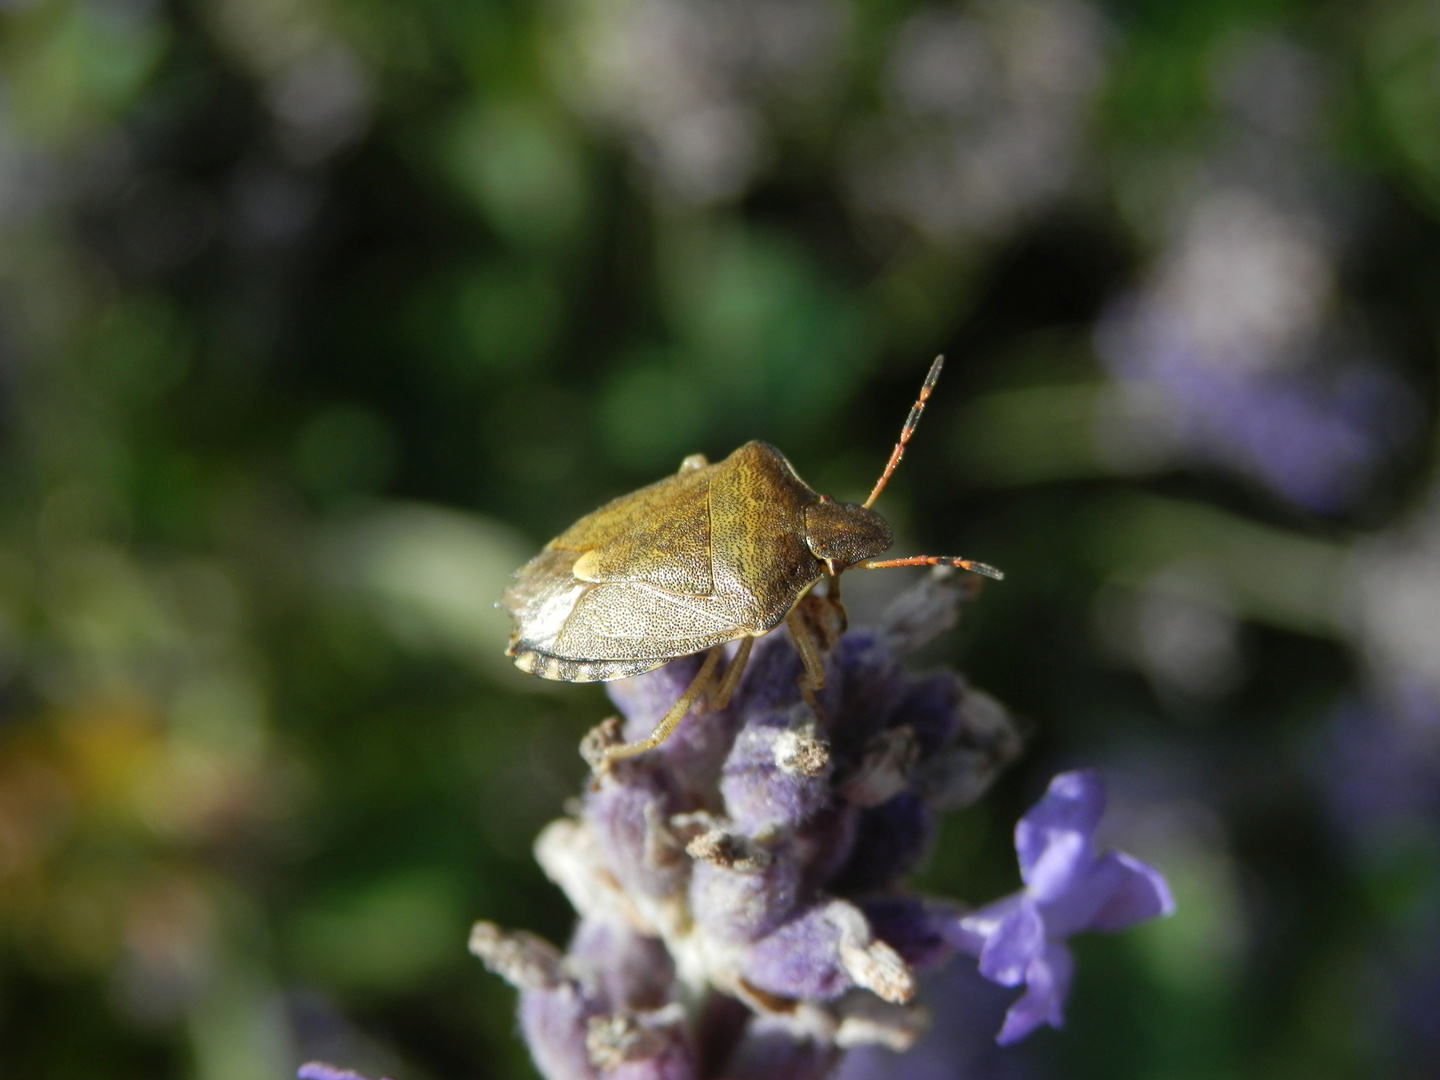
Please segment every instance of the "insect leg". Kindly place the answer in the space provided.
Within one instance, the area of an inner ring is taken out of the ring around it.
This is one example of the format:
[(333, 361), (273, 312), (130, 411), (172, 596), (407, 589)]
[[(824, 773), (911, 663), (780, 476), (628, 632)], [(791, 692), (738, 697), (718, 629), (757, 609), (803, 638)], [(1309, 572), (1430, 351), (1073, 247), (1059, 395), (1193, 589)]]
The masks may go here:
[(719, 684), (709, 701), (709, 707), (714, 710), (725, 708), (739, 681), (748, 660), (755, 639), (749, 635), (742, 638), (736, 654), (727, 667)]
[(795, 608), (787, 614), (786, 621), (798, 654), (804, 666), (804, 671), (798, 681), (802, 694), (818, 719), (824, 716), (816, 692), (825, 686), (825, 674), (819, 647), (812, 632)]
[(665, 741), (689, 710), (696, 699), (710, 684), (721, 655), (721, 647), (711, 649), (700, 669), (686, 690), (660, 721), (650, 735), (636, 742), (614, 747), (607, 747), (604, 751), (604, 760), (607, 765), (618, 759), (632, 756), (653, 748)]

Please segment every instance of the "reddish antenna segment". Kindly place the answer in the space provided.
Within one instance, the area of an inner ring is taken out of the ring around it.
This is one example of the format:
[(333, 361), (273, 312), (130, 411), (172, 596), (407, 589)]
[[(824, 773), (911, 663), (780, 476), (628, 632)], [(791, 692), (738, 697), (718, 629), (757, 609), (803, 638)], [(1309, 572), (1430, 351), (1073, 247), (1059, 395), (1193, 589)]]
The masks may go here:
[(938, 380), (945, 358), (941, 355), (936, 357), (924, 381), (918, 397), (911, 410), (903, 427), (898, 441), (881, 475), (869, 496), (862, 505), (867, 509), (875, 502), (902, 458), (906, 446), (917, 426), (926, 403)]
[(909, 557), (886, 560), (867, 560), (853, 564), (849, 569), (874, 569), (907, 566), (926, 565), (948, 565), (998, 580), (1003, 580), (1004, 576), (1003, 572), (987, 564), (963, 558), (943, 556), (918, 555)]

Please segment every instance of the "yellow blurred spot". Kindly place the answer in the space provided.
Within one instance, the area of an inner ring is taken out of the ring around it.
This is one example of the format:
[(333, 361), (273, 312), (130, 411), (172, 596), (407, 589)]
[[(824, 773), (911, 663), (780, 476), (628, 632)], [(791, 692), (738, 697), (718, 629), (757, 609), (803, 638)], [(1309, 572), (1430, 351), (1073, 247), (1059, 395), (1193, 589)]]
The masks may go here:
[(77, 801), (87, 809), (99, 809), (109, 813), (134, 813), (137, 782), (153, 773), (163, 752), (163, 732), (154, 713), (142, 701), (101, 701), (63, 715), (56, 720), (67, 774), (71, 777)]

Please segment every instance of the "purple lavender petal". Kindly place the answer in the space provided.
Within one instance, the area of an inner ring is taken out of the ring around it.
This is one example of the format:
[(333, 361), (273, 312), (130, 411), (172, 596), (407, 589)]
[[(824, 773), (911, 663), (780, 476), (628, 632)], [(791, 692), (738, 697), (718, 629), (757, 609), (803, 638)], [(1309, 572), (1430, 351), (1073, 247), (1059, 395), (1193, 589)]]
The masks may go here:
[(1048, 935), (1053, 938), (1062, 938), (1081, 931), (1095, 928), (1094, 919), (1111, 901), (1117, 891), (1125, 887), (1129, 871), (1112, 852), (1097, 860), (1088, 851), (1078, 870), (1042, 897), (1039, 888), (1029, 887), (1026, 892), (1035, 898), (1044, 919)]
[(1026, 990), (1007, 1012), (1005, 1022), (996, 1040), (1002, 1045), (1012, 1044), (1046, 1023), (1055, 1028), (1063, 1027), (1063, 1008), (1069, 992), (1073, 974), (1073, 955), (1064, 943), (1052, 942), (1030, 964), (1025, 974)]
[(1088, 867), (1092, 854), (1091, 837), (1103, 813), (1105, 802), (1104, 787), (1094, 770), (1078, 770), (1057, 775), (1051, 782), (1046, 794), (1016, 825), (1015, 839), (1022, 877), (1030, 891), (1040, 899), (1063, 895)]
[[(1069, 879), (1064, 892), (1056, 891), (1043, 899), (1037, 898), (1049, 937), (1058, 939), (1085, 930), (1115, 931), (1141, 920), (1167, 914), (1173, 910), (1173, 901), (1163, 877), (1151, 866), (1122, 853), (1109, 851)], [(1040, 890), (1031, 888), (1030, 893), (1035, 896)]]
[(1108, 852), (1099, 862), (1107, 871), (1110, 866), (1115, 866), (1119, 871), (1104, 904), (1089, 920), (1087, 928), (1100, 931), (1115, 932), (1143, 920), (1171, 914), (1174, 909), (1174, 902), (1167, 883), (1159, 871), (1148, 864), (1122, 852)]
[(1088, 929), (1113, 930), (1174, 909), (1165, 879), (1152, 867), (1123, 853), (1110, 852), (1096, 859), (1090, 837), (1103, 812), (1104, 792), (1097, 774), (1086, 770), (1057, 775), (1042, 800), (1024, 816), (1016, 830), (1016, 844), (1027, 887), (972, 914), (940, 922), (939, 931), (953, 947), (980, 958), (979, 973), (1002, 985), (1026, 984), (1026, 991), (1010, 1010), (1000, 1036), (1001, 1043), (1013, 1042), (1044, 1023), (1060, 1026), (1074, 964), (1064, 940), (1071, 934)]
[(982, 954), (987, 942), (1009, 908), (1020, 903), (1022, 897), (1017, 894), (996, 902), (977, 912), (967, 915), (938, 915), (936, 921), (937, 932), (951, 948), (977, 960)]
[(1015, 986), (1025, 979), (1032, 962), (1045, 948), (1045, 923), (1035, 902), (1023, 893), (1007, 901), (1002, 901), (980, 913), (962, 920), (962, 924), (981, 933), (986, 940), (979, 958), (979, 970), (986, 977), (1002, 985)]

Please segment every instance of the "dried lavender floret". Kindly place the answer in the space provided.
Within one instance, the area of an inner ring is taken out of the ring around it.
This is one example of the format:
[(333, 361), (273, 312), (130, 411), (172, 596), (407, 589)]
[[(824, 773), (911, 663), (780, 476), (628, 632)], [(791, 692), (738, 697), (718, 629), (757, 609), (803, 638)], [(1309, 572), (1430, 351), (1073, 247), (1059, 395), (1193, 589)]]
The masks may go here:
[(743, 972), (749, 986), (783, 998), (817, 1001), (830, 1001), (859, 986), (892, 1003), (907, 1003), (914, 994), (913, 977), (901, 957), (886, 943), (876, 939), (862, 911), (842, 899), (814, 905), (750, 948), (745, 956)]
[(688, 896), (692, 920), (702, 936), (726, 943), (755, 941), (778, 928), (797, 909), (803, 889), (801, 860), (788, 852), (789, 840), (770, 847), (772, 857), (768, 865), (753, 870), (701, 862), (695, 865)]
[(725, 812), (738, 828), (750, 831), (798, 826), (821, 810), (831, 797), (829, 759), (817, 769), (806, 768), (795, 761), (794, 735), (808, 720), (808, 708), (770, 709), (754, 713), (735, 738), (721, 773), (719, 788)]

